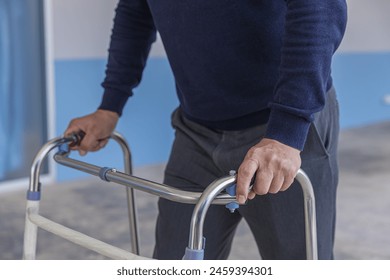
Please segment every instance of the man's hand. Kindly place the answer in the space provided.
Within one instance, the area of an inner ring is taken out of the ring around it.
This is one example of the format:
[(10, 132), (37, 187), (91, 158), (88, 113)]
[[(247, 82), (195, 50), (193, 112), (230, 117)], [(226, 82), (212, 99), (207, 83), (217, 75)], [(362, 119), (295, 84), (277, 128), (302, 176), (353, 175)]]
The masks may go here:
[[(296, 149), (281, 143), (275, 140), (264, 138), (256, 145), (249, 150), (239, 168), (237, 176), (237, 198), (239, 203), (241, 204), (245, 203), (246, 199), (252, 199), (257, 195), (263, 195), (269, 193), (276, 193), (280, 191), (284, 191), (290, 187), (301, 165), (300, 151)], [(249, 192), (249, 187), (252, 179), (255, 175), (255, 180), (252, 188)]]
[(80, 155), (84, 155), (90, 151), (96, 151), (104, 147), (107, 143), (117, 124), (119, 117), (117, 113), (105, 110), (97, 110), (97, 111), (89, 115), (79, 118), (74, 119), (70, 122), (68, 127), (64, 133), (65, 136), (75, 133), (84, 132), (85, 135), (81, 142), (78, 146), (71, 147), (71, 149), (79, 151)]

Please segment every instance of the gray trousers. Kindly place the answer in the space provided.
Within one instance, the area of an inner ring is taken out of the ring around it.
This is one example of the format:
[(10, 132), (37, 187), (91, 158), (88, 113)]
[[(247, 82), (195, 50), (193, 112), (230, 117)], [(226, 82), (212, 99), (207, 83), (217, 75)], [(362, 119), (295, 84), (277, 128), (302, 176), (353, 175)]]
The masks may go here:
[[(259, 196), (242, 206), (233, 214), (223, 206), (213, 204), (207, 213), (204, 227), (205, 245), (205, 259), (228, 259), (235, 231), (242, 218), (246, 220), (255, 238), (262, 259), (306, 259), (304, 224), (303, 198), (300, 186), (295, 182), (287, 191)], [(209, 129), (184, 118), (178, 109), (172, 114), (172, 124), (175, 129), (175, 139), (165, 173), (164, 183), (184, 190), (201, 192), (217, 178), (228, 175), (229, 170), (237, 170), (248, 150), (263, 138), (266, 130), (266, 124), (241, 131), (218, 131)], [(301, 168), (307, 173), (312, 182), (315, 191), (319, 259), (332, 259), (335, 229), (336, 193), (338, 178), (338, 171), (336, 154), (339, 130), (339, 118), (338, 105), (334, 89), (331, 89), (327, 94), (326, 104), (323, 110), (315, 115), (315, 122), (311, 125), (305, 147), (301, 154), (302, 162)], [(159, 259), (181, 259), (188, 243), (190, 220), (194, 206), (158, 199), (159, 214), (156, 226), (156, 244), (153, 257)]]

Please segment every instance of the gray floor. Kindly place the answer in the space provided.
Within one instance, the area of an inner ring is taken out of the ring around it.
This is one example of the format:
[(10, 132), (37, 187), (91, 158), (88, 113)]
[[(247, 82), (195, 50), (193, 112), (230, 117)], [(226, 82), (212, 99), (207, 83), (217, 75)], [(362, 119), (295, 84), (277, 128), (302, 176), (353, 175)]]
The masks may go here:
[[(338, 199), (338, 213), (335, 252), (336, 259), (390, 259), (390, 224), (388, 217), (390, 210), (390, 122), (360, 128), (342, 131), (340, 143), (340, 168), (341, 172)], [(85, 180), (44, 186), (40, 213), (60, 223), (124, 249), (129, 249), (129, 238), (124, 187), (113, 184), (106, 184), (94, 178)], [(25, 190), (0, 194), (0, 259), (21, 259), (22, 249), (24, 224)], [(38, 239), (38, 259), (103, 259), (103, 257), (80, 247), (44, 231), (40, 229)], [(140, 231), (141, 255), (151, 257), (154, 241), (154, 222), (156, 215), (156, 197), (137, 191), (138, 208)], [(235, 238), (230, 259), (260, 259), (253, 238), (245, 223), (241, 223)], [(147, 169), (141, 168), (135, 170), (135, 175), (157, 181), (161, 181), (163, 165)]]

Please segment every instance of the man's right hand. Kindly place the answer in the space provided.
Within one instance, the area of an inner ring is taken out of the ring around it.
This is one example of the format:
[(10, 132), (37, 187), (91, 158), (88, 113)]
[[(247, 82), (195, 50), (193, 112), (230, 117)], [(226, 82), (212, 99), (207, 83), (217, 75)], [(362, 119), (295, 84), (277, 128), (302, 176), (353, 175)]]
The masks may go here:
[(80, 155), (84, 155), (91, 151), (96, 151), (104, 147), (107, 143), (111, 135), (115, 129), (117, 123), (119, 118), (118, 114), (114, 112), (105, 110), (98, 110), (93, 113), (83, 117), (73, 119), (69, 124), (67, 129), (65, 130), (64, 135), (67, 136), (74, 133), (78, 133), (82, 132), (86, 134), (78, 146), (71, 147), (72, 150), (79, 150)]

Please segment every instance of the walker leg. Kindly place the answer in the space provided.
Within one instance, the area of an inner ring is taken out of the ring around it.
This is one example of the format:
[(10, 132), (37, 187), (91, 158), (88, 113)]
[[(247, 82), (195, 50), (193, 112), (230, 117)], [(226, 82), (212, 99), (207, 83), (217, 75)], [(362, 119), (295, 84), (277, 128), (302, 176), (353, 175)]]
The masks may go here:
[(127, 199), (128, 205), (128, 213), (129, 219), (130, 233), (131, 237), (132, 251), (131, 252), (138, 255), (140, 254), (139, 249), (138, 231), (137, 216), (136, 210), (134, 189), (130, 188), (126, 188)]
[(37, 214), (39, 211), (39, 207), (40, 201), (38, 200), (27, 200), (26, 210), (25, 225), (24, 237), (23, 254), (23, 259), (26, 260), (34, 260), (36, 259), (37, 235), (38, 229), (37, 225), (36, 225), (30, 221), (29, 217), (29, 213), (32, 213)]
[[(139, 245), (138, 225), (137, 220), (137, 216), (134, 188), (126, 188), (126, 192), (128, 208), (128, 213), (130, 232), (130, 236), (131, 240), (132, 248), (131, 252), (138, 255), (140, 254)], [(132, 167), (132, 161), (130, 149), (128, 143), (122, 135), (115, 131), (110, 137), (117, 142), (120, 146), (122, 150), (124, 157), (124, 165), (125, 173), (131, 176), (133, 172)]]

